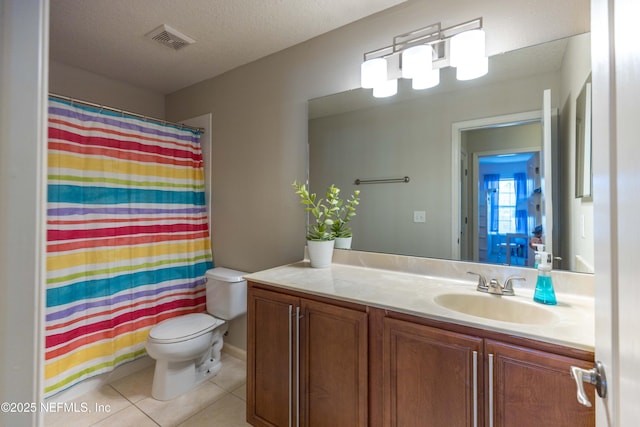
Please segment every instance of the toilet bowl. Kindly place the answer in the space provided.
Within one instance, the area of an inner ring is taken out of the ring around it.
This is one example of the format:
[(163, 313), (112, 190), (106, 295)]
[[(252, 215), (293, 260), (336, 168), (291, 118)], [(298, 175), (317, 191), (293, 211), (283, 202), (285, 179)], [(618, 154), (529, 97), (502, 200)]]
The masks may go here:
[(207, 313), (193, 313), (171, 318), (161, 322), (151, 328), (145, 346), (149, 356), (156, 360), (152, 390), (152, 396), (158, 400), (170, 400), (189, 391), (217, 374), (223, 368), (220, 360), (223, 344), (223, 337), (229, 327), (227, 321), (246, 313), (246, 281), (242, 278), (247, 273), (220, 267), (206, 271), (206, 298)]

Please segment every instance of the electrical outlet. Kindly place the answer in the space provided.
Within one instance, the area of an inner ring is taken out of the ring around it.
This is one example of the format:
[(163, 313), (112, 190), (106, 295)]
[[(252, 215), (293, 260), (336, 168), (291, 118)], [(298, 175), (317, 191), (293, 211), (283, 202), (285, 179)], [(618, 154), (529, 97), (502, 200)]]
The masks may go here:
[(426, 221), (426, 211), (414, 211), (413, 214), (413, 219), (414, 223), (425, 223)]

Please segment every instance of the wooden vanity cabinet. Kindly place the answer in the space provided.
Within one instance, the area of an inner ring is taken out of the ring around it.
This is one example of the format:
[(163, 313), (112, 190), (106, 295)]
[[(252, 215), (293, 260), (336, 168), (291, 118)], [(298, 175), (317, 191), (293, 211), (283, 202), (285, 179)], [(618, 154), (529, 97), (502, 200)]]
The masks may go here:
[[(576, 396), (576, 384), (569, 374), (571, 365), (587, 369), (593, 368), (593, 361), (588, 361), (492, 340), (486, 340), (485, 349), (487, 360), (488, 408), (493, 408), (488, 411), (486, 426), (551, 427), (566, 427), (570, 426), (583, 427), (595, 426), (595, 408), (578, 404)], [(593, 386), (585, 384), (591, 402), (595, 402), (595, 390)]]
[(414, 426), (429, 427), (482, 425), (482, 406), (477, 403), (482, 401), (482, 338), (475, 337), (395, 319), (384, 318), (383, 357), (384, 426)]
[[(575, 382), (569, 375), (571, 365), (589, 369), (593, 366), (593, 357), (591, 353), (476, 329), (387, 312), (384, 321), (382, 369), (383, 373), (384, 413), (383, 427), (410, 426), (427, 426), (544, 427), (595, 427), (595, 410), (577, 403)], [(585, 385), (592, 402), (596, 399), (593, 386)], [(520, 344), (509, 343), (492, 338), (504, 337)]]
[(248, 294), (247, 421), (254, 426), (355, 426), (366, 426), (368, 421), (367, 402), (368, 397), (367, 324), (367, 314), (365, 308), (358, 309), (256, 288), (250, 284)]
[[(576, 385), (569, 375), (570, 365), (588, 369), (593, 366), (593, 353), (491, 331), (370, 307), (249, 283), (248, 302), (247, 405), (247, 421), (254, 426), (315, 426), (427, 427), (432, 426), (463, 427), (595, 426), (595, 411), (576, 402)], [(596, 399), (593, 386), (584, 385), (592, 402)]]
[(290, 426), (293, 418), (298, 415), (294, 412), (296, 406), (292, 399), (296, 381), (295, 372), (292, 368), (293, 356), (292, 352), (296, 347), (295, 336), (293, 332), (295, 310), (292, 309), (299, 303), (297, 298), (284, 294), (248, 289), (247, 334), (247, 421), (254, 426)]

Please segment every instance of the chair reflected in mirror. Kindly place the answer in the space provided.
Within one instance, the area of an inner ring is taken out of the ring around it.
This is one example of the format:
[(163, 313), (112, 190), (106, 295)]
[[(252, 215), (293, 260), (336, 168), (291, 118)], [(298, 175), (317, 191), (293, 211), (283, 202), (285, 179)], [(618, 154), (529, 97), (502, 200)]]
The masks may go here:
[(529, 237), (527, 234), (519, 233), (507, 233), (504, 235), (499, 235), (499, 239), (505, 238), (497, 243), (497, 263), (501, 264), (519, 266), (529, 266)]

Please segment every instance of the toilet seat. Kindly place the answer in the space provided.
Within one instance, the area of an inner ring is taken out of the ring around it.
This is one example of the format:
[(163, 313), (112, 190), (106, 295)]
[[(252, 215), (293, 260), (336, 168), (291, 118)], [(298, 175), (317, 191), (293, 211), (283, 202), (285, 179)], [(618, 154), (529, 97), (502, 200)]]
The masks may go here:
[(216, 318), (208, 314), (202, 313), (192, 313), (185, 315), (179, 316), (162, 321), (151, 329), (149, 333), (149, 340), (158, 343), (165, 344), (176, 343), (189, 340), (206, 333), (214, 329), (224, 323), (224, 320)]

